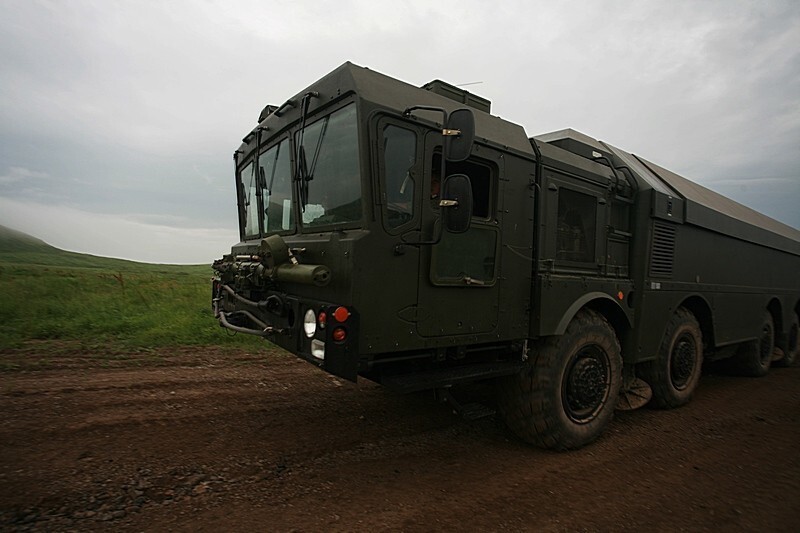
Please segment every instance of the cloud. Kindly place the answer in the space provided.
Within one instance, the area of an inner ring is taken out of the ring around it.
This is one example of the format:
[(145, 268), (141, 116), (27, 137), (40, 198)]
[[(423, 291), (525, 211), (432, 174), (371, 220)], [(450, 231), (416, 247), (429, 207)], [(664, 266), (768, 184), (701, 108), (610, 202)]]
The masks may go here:
[[(226, 57), (235, 56), (237, 48), (252, 48), (245, 33), (239, 39), (234, 31), (222, 36), (213, 18), (199, 18), (192, 3), (152, 3), (144, 5), (130, 3), (42, 2), (17, 3), (0, 28), (4, 64), (4, 116), (20, 131), (60, 131), (66, 136), (82, 136), (94, 142), (112, 142), (141, 152), (159, 154), (189, 149), (199, 142), (216, 142), (207, 132), (213, 129), (207, 118), (225, 114), (230, 104), (219, 96), (233, 96), (244, 65), (226, 63)], [(223, 78), (231, 83), (229, 91), (208, 93), (208, 86)]]
[(32, 180), (39, 180), (48, 178), (49, 174), (45, 172), (36, 171), (21, 167), (8, 167), (6, 173), (0, 176), (0, 184), (16, 184), (22, 182), (28, 182)]
[[(493, 112), (524, 127), (529, 136), (570, 127), (638, 154), (790, 224), (799, 226), (797, 182), (800, 176), (800, 4), (793, 0), (753, 2), (747, 0), (546, 2), (465, 0), (372, 2), (352, 0), (330, 3), (290, 0), (224, 2), (220, 0), (155, 2), (35, 1), (10, 3), (0, 20), (0, 198), (16, 202), (67, 208), (91, 216), (117, 216), (133, 222), (183, 231), (192, 227), (235, 228), (236, 220), (231, 155), (266, 103), (279, 104), (348, 59), (418, 86), (438, 77), (452, 83), (483, 82), (467, 89), (492, 100)], [(746, 195), (739, 181), (748, 181)]]

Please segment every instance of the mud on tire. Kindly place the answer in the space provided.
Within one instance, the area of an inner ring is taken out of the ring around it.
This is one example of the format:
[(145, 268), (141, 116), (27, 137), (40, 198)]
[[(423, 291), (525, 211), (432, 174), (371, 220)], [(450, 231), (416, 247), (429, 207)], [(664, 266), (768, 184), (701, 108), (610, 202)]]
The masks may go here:
[(795, 314), (788, 330), (787, 347), (784, 351), (784, 356), (773, 363), (777, 366), (784, 367), (789, 367), (794, 365), (797, 359), (798, 353), (800, 349), (798, 345), (799, 341), (800, 327), (800, 320), (796, 314)]
[(740, 375), (752, 377), (761, 377), (768, 373), (771, 363), (772, 356), (775, 345), (775, 334), (773, 318), (769, 312), (765, 312), (759, 338), (745, 343), (740, 346), (732, 360), (733, 370)]
[(579, 448), (595, 440), (605, 429), (613, 416), (621, 383), (622, 362), (619, 343), (613, 329), (603, 316), (591, 310), (582, 310), (574, 318), (563, 335), (543, 338), (532, 348), (527, 367), (519, 374), (498, 380), (498, 403), (500, 412), (509, 428), (524, 440), (541, 447), (562, 450)]
[(699, 324), (695, 317), (687, 308), (679, 307), (668, 324), (655, 360), (644, 363), (639, 367), (640, 377), (649, 383), (654, 394), (650, 404), (658, 408), (676, 408), (689, 402), (698, 384), (702, 370), (703, 356), (702, 336)]

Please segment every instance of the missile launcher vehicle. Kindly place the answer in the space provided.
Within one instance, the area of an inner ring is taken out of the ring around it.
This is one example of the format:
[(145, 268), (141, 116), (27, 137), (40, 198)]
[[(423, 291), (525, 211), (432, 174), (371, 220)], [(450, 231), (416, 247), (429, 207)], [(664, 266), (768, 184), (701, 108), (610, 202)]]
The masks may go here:
[(696, 184), (640, 156), (569, 129), (532, 137), (519, 125), (492, 115), (490, 101), (438, 80), (419, 88), (348, 62), (280, 105), (267, 105), (234, 154), (240, 240), (214, 266), (212, 305), (219, 323), (229, 330), (256, 335), (345, 380), (369, 379), (401, 392), (431, 389), (452, 400), (451, 386), (472, 381), (494, 380), (500, 416), (520, 438), (546, 448), (575, 449), (595, 440), (619, 408), (635, 408), (647, 402), (662, 409), (687, 404), (698, 384), (703, 363), (723, 358), (738, 373), (763, 377), (773, 364), (791, 365), (797, 355), (800, 306), (800, 232)]

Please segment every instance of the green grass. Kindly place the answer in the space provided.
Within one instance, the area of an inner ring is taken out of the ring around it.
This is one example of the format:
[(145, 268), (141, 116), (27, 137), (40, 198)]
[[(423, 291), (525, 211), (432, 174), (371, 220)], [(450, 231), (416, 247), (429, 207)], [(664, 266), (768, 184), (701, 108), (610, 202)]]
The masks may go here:
[(0, 227), (0, 349), (16, 348), (43, 341), (78, 343), (82, 346), (101, 346), (113, 350), (137, 350), (179, 345), (264, 346), (264, 341), (255, 337), (240, 335), (232, 336), (218, 326), (210, 307), (210, 280), (212, 273), (210, 265), (155, 265), (93, 256), (62, 251), (22, 234)]

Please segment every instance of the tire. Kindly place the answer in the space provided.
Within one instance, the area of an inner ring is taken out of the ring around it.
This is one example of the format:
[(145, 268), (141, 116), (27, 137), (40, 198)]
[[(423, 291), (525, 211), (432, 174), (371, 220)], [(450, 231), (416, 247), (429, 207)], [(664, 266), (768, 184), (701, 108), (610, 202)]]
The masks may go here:
[(676, 408), (689, 402), (699, 382), (703, 360), (703, 352), (702, 335), (699, 324), (695, 317), (688, 309), (680, 307), (673, 315), (667, 327), (655, 360), (644, 363), (640, 366), (640, 377), (649, 383), (654, 394), (650, 404), (660, 409)]
[(758, 339), (744, 343), (738, 348), (733, 361), (735, 371), (740, 375), (751, 377), (760, 377), (764, 376), (768, 373), (771, 363), (772, 356), (775, 345), (774, 324), (771, 314), (769, 312), (765, 312), (762, 323), (760, 335)]
[(570, 323), (563, 335), (543, 338), (535, 346), (528, 361), (528, 367), (519, 374), (498, 380), (498, 404), (501, 415), (511, 430), (523, 440), (544, 448), (563, 450), (579, 448), (595, 440), (605, 429), (612, 419), (620, 388), (622, 363), (619, 344), (613, 329), (602, 315), (590, 310), (581, 310)]
[(784, 352), (784, 356), (779, 360), (774, 362), (776, 366), (785, 367), (789, 367), (794, 365), (797, 359), (799, 349), (798, 344), (798, 339), (800, 331), (800, 321), (797, 315), (794, 315), (788, 331), (787, 346)]

